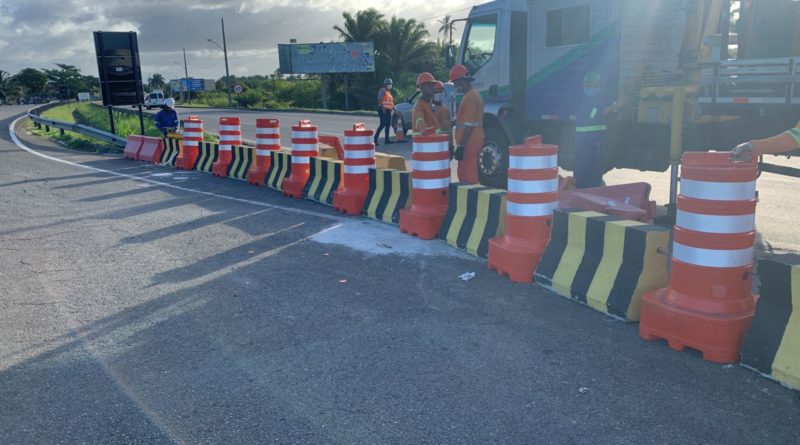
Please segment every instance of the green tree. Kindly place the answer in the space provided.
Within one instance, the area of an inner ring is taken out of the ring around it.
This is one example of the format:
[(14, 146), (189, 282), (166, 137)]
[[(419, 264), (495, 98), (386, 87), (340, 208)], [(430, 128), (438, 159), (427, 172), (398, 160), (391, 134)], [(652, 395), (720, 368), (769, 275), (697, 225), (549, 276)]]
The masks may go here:
[(147, 84), (151, 90), (163, 90), (166, 84), (166, 80), (160, 73), (156, 73), (151, 76), (147, 79)]
[(25, 68), (19, 72), (13, 77), (13, 81), (22, 88), (24, 95), (31, 96), (37, 96), (42, 94), (46, 87), (48, 79), (44, 73), (34, 68)]
[(436, 44), (426, 40), (429, 35), (423, 24), (418, 22), (414, 19), (408, 19), (393, 17), (387, 27), (382, 31), (379, 39), (381, 50), (378, 55), (378, 61), (386, 72), (396, 76), (407, 71), (416, 72), (432, 69), (429, 65), (431, 53)]
[(340, 33), (340, 37), (346, 42), (362, 42), (375, 41), (376, 37), (383, 30), (387, 24), (383, 15), (377, 10), (372, 8), (356, 12), (355, 16), (347, 12), (343, 12), (342, 16), (344, 20), (344, 29), (337, 24), (332, 28)]
[(87, 80), (80, 72), (78, 68), (72, 65), (56, 63), (57, 69), (45, 69), (43, 70), (48, 80), (48, 84), (53, 94), (63, 99), (73, 98), (77, 92), (86, 90)]
[(5, 71), (0, 69), (0, 103), (5, 103), (7, 98), (10, 93), (10, 77), (9, 73)]
[(437, 21), (440, 25), (437, 33), (443, 35), (443, 39), (448, 42), (449, 37), (452, 36), (455, 27), (455, 23), (452, 19), (452, 15), (448, 14), (441, 19)]

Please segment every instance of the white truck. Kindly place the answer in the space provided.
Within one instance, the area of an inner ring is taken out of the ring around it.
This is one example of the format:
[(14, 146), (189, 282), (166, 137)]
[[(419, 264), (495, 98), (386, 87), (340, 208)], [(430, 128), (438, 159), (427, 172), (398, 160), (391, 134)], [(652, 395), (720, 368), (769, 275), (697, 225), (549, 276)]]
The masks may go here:
[(145, 106), (149, 111), (153, 108), (158, 108), (163, 106), (165, 102), (166, 98), (162, 90), (155, 90), (149, 93), (145, 99)]
[[(642, 87), (688, 85), (690, 91), (682, 143), (682, 150), (730, 149), (739, 142), (778, 133), (793, 126), (800, 118), (800, 60), (797, 24), (800, 17), (800, 2), (789, 0), (753, 0), (742, 3), (738, 11), (751, 33), (738, 35), (739, 50), (750, 48), (747, 60), (727, 60), (730, 21), (732, 0), (498, 0), (473, 6), (466, 21), (457, 58), (446, 62), (465, 64), (476, 79), (472, 85), (483, 95), (485, 142), (478, 164), (481, 183), (499, 188), (506, 185), (509, 145), (521, 142), (528, 135), (541, 133), (546, 142), (560, 145), (559, 165), (593, 181), (599, 181), (604, 172), (616, 166), (663, 172), (670, 166), (670, 143), (669, 100), (664, 100), (667, 110), (641, 96)], [(716, 61), (707, 55), (710, 37), (719, 37)], [(754, 50), (758, 46), (770, 49), (768, 54)], [(720, 57), (719, 44), (725, 50)]]

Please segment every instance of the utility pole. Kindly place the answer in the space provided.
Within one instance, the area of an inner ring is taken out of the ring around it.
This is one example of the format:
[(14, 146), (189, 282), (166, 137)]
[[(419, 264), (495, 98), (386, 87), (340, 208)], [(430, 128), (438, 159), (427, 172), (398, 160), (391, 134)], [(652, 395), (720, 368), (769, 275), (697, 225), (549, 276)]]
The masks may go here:
[(191, 88), (190, 81), (188, 73), (188, 68), (185, 48), (183, 48), (183, 52), (184, 64), (185, 74), (187, 82), (187, 98), (188, 96), (187, 102), (191, 104)]
[(227, 52), (225, 32), (224, 24), (224, 20), (222, 17), (221, 20), (222, 29), (223, 49), (225, 62), (226, 76), (226, 84), (228, 103), (229, 108), (232, 106), (231, 97), (231, 89), (229, 72)]

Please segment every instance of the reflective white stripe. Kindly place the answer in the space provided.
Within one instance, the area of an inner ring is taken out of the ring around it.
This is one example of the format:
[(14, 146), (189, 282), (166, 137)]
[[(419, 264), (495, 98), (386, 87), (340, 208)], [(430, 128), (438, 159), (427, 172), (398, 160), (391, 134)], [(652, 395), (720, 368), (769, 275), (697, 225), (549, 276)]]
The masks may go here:
[(232, 131), (241, 132), (241, 126), (239, 125), (220, 125), (219, 128), (220, 131)]
[(256, 130), (256, 134), (259, 135), (268, 135), (279, 134), (279, 128), (257, 128)]
[(412, 160), (412, 169), (418, 171), (425, 171), (446, 170), (450, 170), (450, 161), (446, 159), (444, 160), (424, 161)]
[(241, 137), (238, 135), (220, 135), (219, 137), (219, 141), (232, 142), (242, 143), (241, 142)]
[(506, 207), (506, 211), (508, 215), (528, 217), (536, 217), (552, 215), (554, 209), (557, 208), (557, 202), (543, 203), (518, 203), (510, 201), (507, 201)]
[(257, 138), (255, 142), (259, 145), (280, 145), (279, 143), (279, 139), (271, 139)]
[(753, 247), (735, 250), (726, 250), (706, 249), (689, 246), (674, 242), (672, 255), (674, 259), (690, 264), (699, 266), (724, 268), (729, 267), (740, 267), (752, 264), (753, 260)]
[(315, 139), (319, 136), (318, 135), (317, 131), (293, 131), (292, 134), (292, 138), (295, 139)]
[(419, 143), (415, 142), (413, 145), (413, 152), (420, 153), (432, 153), (445, 152), (449, 151), (449, 145), (447, 141), (442, 142), (424, 143)]
[(295, 164), (309, 164), (310, 162), (310, 157), (292, 156), (292, 163)]
[(344, 165), (344, 174), (369, 174), (369, 168), (375, 168), (375, 164), (367, 166), (367, 165), (362, 166), (358, 166)]
[(344, 143), (347, 145), (368, 145), (373, 143), (373, 139), (369, 136), (346, 136)]
[(412, 187), (416, 189), (441, 189), (449, 187), (450, 181), (449, 177), (445, 178), (435, 179), (424, 179), (412, 178)]
[(557, 167), (557, 155), (553, 155), (549, 156), (509, 156), (509, 168), (518, 169), (536, 169), (553, 168)]
[(184, 137), (195, 137), (202, 138), (204, 133), (200, 132), (188, 131), (184, 131)]
[(292, 152), (299, 151), (318, 151), (318, 145), (316, 144), (292, 144)]
[(256, 152), (256, 156), (269, 156), (271, 151), (269, 150), (265, 150), (257, 149)]
[(728, 234), (749, 232), (755, 229), (755, 214), (741, 215), (713, 215), (692, 213), (678, 209), (677, 212), (676, 225), (683, 228), (699, 232)]
[(558, 191), (558, 178), (546, 180), (528, 180), (508, 179), (508, 191), (515, 193), (546, 193)]
[(693, 180), (681, 178), (680, 183), (680, 194), (690, 198), (725, 201), (748, 200), (755, 197), (756, 181), (742, 182), (714, 182)]
[(344, 149), (344, 159), (372, 159), (375, 155), (375, 150), (350, 150)]
[(219, 151), (232, 151), (232, 146), (230, 145), (219, 145)]
[(183, 125), (185, 130), (186, 129), (193, 129), (197, 128), (198, 129), (202, 129), (203, 127), (203, 123), (197, 122), (192, 122), (184, 121)]
[(184, 140), (183, 145), (188, 147), (190, 146), (195, 147), (199, 146), (199, 141)]

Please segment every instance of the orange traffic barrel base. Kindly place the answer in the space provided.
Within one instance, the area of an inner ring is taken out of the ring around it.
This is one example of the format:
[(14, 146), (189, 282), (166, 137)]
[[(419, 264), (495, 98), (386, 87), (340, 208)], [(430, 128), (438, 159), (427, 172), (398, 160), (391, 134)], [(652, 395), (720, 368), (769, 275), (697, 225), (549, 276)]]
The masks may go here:
[(176, 160), (176, 168), (183, 170), (193, 170), (195, 164), (198, 156), (198, 152), (192, 153), (194, 154), (182, 153)]
[(360, 191), (355, 192), (347, 190), (343, 190), (334, 192), (333, 206), (335, 210), (348, 215), (360, 215), (362, 212), (365, 200), (367, 195), (367, 191), (360, 192)]
[(753, 311), (740, 314), (706, 314), (688, 311), (674, 306), (667, 301), (669, 289), (665, 288), (657, 291), (648, 293), (643, 296), (639, 329), (640, 337), (647, 341), (661, 339), (668, 341), (669, 348), (680, 351), (687, 347), (701, 351), (705, 360), (717, 363), (738, 363), (743, 338), (750, 325), (753, 315)]
[(510, 238), (505, 236), (503, 237), (493, 238), (489, 240), (488, 260), (488, 270), (496, 270), (499, 275), (504, 276), (508, 276), (512, 282), (532, 282), (535, 270), (545, 249), (547, 240), (543, 243), (531, 243), (519, 238)]
[(440, 229), (446, 215), (446, 208), (440, 213), (424, 213), (415, 211), (413, 207), (410, 209), (401, 209), (399, 219), (400, 231), (419, 238), (423, 240), (431, 240), (437, 238)]
[(247, 183), (254, 185), (261, 186), (265, 185), (265, 180), (267, 171), (257, 170), (249, 170), (247, 176)]
[(284, 179), (282, 187), (284, 195), (290, 197), (297, 199), (303, 199), (303, 190), (305, 186), (305, 182), (307, 182), (307, 178), (301, 181), (296, 180), (291, 177)]
[(213, 176), (222, 177), (227, 177), (227, 173), (230, 163), (225, 163), (217, 162), (212, 165), (212, 174)]

